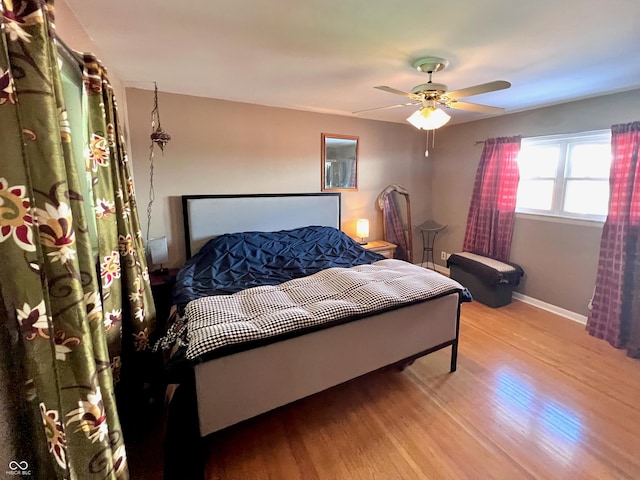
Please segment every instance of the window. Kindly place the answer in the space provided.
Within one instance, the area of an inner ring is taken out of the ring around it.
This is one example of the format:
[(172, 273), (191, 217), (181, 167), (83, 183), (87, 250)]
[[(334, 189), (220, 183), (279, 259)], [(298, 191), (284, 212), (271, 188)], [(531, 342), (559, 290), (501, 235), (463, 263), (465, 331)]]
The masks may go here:
[(91, 174), (87, 169), (85, 155), (85, 140), (80, 132), (86, 132), (88, 128), (86, 112), (86, 96), (84, 92), (82, 73), (76, 60), (69, 55), (63, 48), (59, 46), (58, 53), (62, 87), (70, 132), (78, 132), (71, 135), (71, 147), (76, 165), (80, 185), (88, 231), (93, 253), (96, 257), (98, 253), (98, 239), (95, 210), (95, 204), (92, 187)]
[(556, 135), (523, 139), (518, 159), (520, 178), (517, 199), (516, 212), (580, 219), (604, 221), (607, 214), (609, 194), (609, 170), (611, 162), (610, 130), (563, 135)]

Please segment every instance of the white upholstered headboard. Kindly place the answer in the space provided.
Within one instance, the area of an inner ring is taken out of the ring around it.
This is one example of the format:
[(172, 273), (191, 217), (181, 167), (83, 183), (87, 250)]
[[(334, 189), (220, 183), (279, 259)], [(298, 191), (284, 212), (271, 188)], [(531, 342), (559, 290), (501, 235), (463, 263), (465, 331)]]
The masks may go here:
[(188, 195), (182, 196), (186, 253), (188, 259), (195, 253), (210, 239), (221, 234), (248, 231), (274, 231), (290, 229), (313, 225), (328, 226), (340, 229), (341, 221), (341, 193), (297, 193), (291, 194), (214, 195)]

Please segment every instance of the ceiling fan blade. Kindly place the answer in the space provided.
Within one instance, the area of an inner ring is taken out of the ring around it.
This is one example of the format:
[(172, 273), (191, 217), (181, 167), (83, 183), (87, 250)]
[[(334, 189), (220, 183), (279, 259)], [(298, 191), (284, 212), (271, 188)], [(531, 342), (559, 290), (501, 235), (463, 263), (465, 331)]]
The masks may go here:
[(488, 114), (497, 115), (504, 113), (505, 109), (500, 107), (496, 107), (478, 104), (473, 103), (456, 101), (452, 101), (446, 105), (451, 108), (480, 113), (484, 113)]
[(412, 96), (413, 94), (405, 92), (386, 86), (375, 86), (374, 88), (382, 90), (387, 92), (404, 96), (411, 98), (413, 98)]
[(368, 109), (352, 112), (353, 114), (357, 114), (367, 112), (378, 110), (382, 110), (396, 108), (400, 107), (411, 106), (419, 105), (422, 103), (418, 102), (408, 102), (406, 103), (400, 104), (382, 107), (379, 107)]
[(449, 99), (454, 100), (461, 98), (464, 98), (480, 94), (485, 93), (491, 92), (508, 88), (511, 86), (510, 82), (500, 80), (465, 88), (459, 90), (448, 92), (444, 95)]

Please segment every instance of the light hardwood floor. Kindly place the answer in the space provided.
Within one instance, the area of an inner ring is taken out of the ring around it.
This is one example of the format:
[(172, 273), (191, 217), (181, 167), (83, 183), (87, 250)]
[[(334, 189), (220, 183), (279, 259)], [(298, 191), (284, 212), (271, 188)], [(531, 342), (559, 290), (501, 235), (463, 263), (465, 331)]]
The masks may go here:
[(371, 374), (214, 434), (205, 440), (207, 479), (241, 480), (418, 479), (640, 479), (640, 360), (631, 359), (605, 342), (588, 336), (583, 326), (515, 300), (512, 304), (495, 310), (477, 303), (463, 304), (458, 369), (454, 374), (448, 373), (450, 348), (424, 357), (402, 372), (390, 369)]

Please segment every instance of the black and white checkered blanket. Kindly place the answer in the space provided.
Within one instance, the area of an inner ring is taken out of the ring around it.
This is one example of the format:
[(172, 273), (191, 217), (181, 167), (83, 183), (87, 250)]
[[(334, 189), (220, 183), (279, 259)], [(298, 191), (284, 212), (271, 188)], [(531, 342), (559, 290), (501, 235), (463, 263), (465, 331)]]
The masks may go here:
[(226, 346), (277, 336), (293, 331), (315, 327), (322, 324), (352, 317), (359, 317), (379, 311), (417, 302), (464, 290), (459, 283), (433, 271), (399, 260), (387, 259), (368, 265), (362, 265), (350, 268), (330, 268), (309, 276), (289, 281), (276, 286), (264, 286), (251, 288), (231, 295), (209, 296), (189, 302), (185, 310), (187, 325), (187, 358), (192, 360)]

